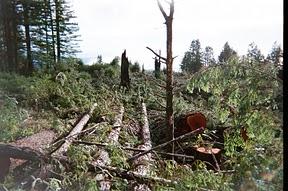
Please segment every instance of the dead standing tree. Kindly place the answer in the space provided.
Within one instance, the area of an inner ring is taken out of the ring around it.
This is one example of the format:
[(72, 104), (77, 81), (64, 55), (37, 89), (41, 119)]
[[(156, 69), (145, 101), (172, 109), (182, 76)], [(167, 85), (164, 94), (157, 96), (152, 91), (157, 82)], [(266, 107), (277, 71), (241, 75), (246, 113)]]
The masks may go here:
[[(167, 71), (166, 74), (166, 120), (167, 128), (171, 129), (170, 130), (169, 137), (172, 141), (174, 138), (174, 126), (173, 105), (173, 70), (172, 68), (173, 64), (172, 43), (172, 26), (174, 11), (174, 0), (172, 0), (169, 3), (170, 11), (168, 16), (166, 12), (165, 12), (159, 0), (157, 0), (158, 5), (161, 12), (165, 20), (167, 35), (166, 48), (167, 54), (166, 58), (161, 57), (161, 56), (154, 52), (151, 48), (147, 47), (150, 50), (159, 58), (159, 62), (164, 61), (166, 64)], [(172, 153), (174, 153), (174, 143), (173, 141), (172, 149)]]

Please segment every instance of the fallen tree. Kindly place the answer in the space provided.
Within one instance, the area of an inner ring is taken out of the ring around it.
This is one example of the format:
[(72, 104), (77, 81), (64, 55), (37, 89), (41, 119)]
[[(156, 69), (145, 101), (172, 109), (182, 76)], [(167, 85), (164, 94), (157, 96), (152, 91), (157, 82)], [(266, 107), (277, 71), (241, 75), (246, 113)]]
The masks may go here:
[[(150, 135), (149, 124), (147, 115), (146, 104), (144, 103), (142, 103), (142, 109), (143, 123), (141, 131), (142, 141), (143, 139), (143, 144), (139, 145), (138, 148), (141, 149), (146, 150), (150, 150), (152, 146), (151, 141)], [(146, 176), (149, 174), (150, 170), (150, 164), (152, 160), (151, 155), (151, 153), (147, 153), (146, 155), (142, 155), (142, 156), (134, 160), (133, 163), (134, 168), (133, 172), (138, 173), (144, 176)], [(136, 185), (133, 185), (133, 190), (138, 191), (147, 191), (151, 190), (147, 184), (140, 184), (136, 183)]]
[(64, 139), (64, 143), (56, 150), (52, 153), (52, 156), (63, 156), (63, 155), (68, 149), (71, 144), (72, 144), (73, 140), (75, 140), (89, 120), (97, 105), (95, 102), (88, 113), (84, 115), (74, 128), (71, 131)]
[[(113, 145), (117, 143), (118, 141), (119, 135), (122, 125), (122, 120), (124, 112), (124, 107), (122, 106), (121, 105), (119, 114), (116, 115), (114, 124), (113, 125), (112, 129), (107, 138), (106, 142), (107, 142)], [(109, 153), (103, 148), (100, 148), (99, 151), (98, 158), (93, 161), (93, 165), (95, 166), (99, 165), (102, 166), (110, 165), (111, 163), (111, 161), (109, 157)], [(96, 178), (99, 182), (99, 189), (102, 191), (110, 190), (111, 184), (111, 182), (105, 173), (100, 173), (96, 175)]]

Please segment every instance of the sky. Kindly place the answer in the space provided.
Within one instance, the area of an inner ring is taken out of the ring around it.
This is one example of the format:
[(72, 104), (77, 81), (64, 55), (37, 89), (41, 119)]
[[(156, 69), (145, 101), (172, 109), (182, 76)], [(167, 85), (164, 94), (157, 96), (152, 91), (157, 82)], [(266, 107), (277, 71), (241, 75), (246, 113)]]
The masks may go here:
[[(216, 60), (227, 40), (229, 45), (241, 55), (246, 54), (250, 43), (254, 42), (265, 56), (271, 51), (272, 46), (275, 41), (283, 47), (283, 0), (175, 0), (175, 8), (173, 24), (173, 56), (177, 56), (173, 64), (173, 69), (177, 71), (180, 67), (181, 62), (185, 52), (189, 49), (192, 40), (199, 39), (203, 50), (207, 46), (212, 46)], [(121, 57), (122, 52), (126, 49), (126, 54), (129, 60), (133, 63), (137, 61), (140, 65), (144, 64), (144, 69), (154, 69), (153, 53), (146, 49), (147, 46), (158, 52), (161, 50), (161, 55), (166, 57), (166, 27), (164, 23), (164, 19), (158, 7), (156, 0), (70, 0), (79, 26), (80, 41), (80, 49), (82, 52), (77, 55), (83, 60), (85, 64), (90, 64), (96, 61), (98, 55), (101, 55), (104, 62), (110, 62), (117, 56)], [(163, 0), (162, 3), (165, 10), (169, 10), (168, 4)]]

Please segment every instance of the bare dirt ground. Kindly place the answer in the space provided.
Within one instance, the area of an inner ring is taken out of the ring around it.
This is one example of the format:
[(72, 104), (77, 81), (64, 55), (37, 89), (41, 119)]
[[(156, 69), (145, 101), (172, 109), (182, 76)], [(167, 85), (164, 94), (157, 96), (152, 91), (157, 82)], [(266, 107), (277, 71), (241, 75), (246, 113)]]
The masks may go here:
[[(43, 153), (45, 153), (45, 150), (49, 145), (55, 139), (56, 133), (55, 133), (51, 130), (42, 130), (44, 131), (40, 131), (40, 132), (25, 138), (17, 140), (17, 141), (11, 143), (11, 145), (19, 147), (28, 147), (34, 150), (39, 151)], [(11, 159), (11, 164), (10, 168), (11, 170), (25, 162), (24, 160), (15, 159)]]

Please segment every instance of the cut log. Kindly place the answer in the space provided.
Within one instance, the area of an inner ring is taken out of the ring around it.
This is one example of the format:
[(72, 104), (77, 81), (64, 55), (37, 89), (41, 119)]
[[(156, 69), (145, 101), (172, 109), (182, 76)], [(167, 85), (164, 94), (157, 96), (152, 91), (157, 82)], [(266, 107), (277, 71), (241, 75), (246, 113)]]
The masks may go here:
[(194, 156), (194, 161), (198, 160), (203, 161), (206, 165), (208, 170), (209, 169), (210, 169), (218, 171), (220, 170), (220, 166), (222, 150), (218, 148), (210, 148), (195, 146), (193, 147), (189, 147), (184, 150), (185, 154), (188, 154)]
[[(142, 108), (143, 122), (141, 134), (142, 136), (143, 144), (139, 145), (138, 148), (141, 149), (146, 150), (150, 150), (152, 146), (151, 141), (150, 135), (149, 124), (148, 120), (146, 107), (145, 103), (142, 103)], [(133, 161), (134, 170), (133, 171), (140, 174), (144, 176), (147, 176), (150, 172), (150, 164), (152, 160), (151, 155), (151, 153), (147, 153), (146, 155), (142, 155), (142, 156), (138, 158)], [(135, 183), (137, 184), (133, 185), (133, 190), (138, 191), (149, 191), (151, 190), (147, 184), (141, 184)]]
[(195, 130), (201, 127), (206, 128), (206, 118), (203, 113), (198, 112), (192, 113), (190, 111), (190, 113), (179, 116), (175, 121), (175, 128), (176, 126), (175, 132), (175, 136), (177, 137), (179, 136)]
[[(114, 122), (112, 131), (110, 132), (106, 141), (107, 142), (111, 144), (116, 144), (118, 141), (119, 135), (122, 125), (122, 120), (124, 112), (124, 108), (125, 107), (121, 106), (119, 114), (115, 116), (115, 122)], [(111, 163), (108, 152), (105, 149), (101, 148), (100, 147), (99, 152), (97, 159), (91, 163), (95, 166), (99, 165), (102, 166), (110, 165)], [(99, 182), (99, 188), (101, 191), (105, 191), (110, 190), (111, 186), (111, 182), (109, 178), (104, 173), (100, 173), (96, 175), (96, 178)]]
[(66, 153), (70, 145), (72, 144), (73, 140), (75, 140), (89, 120), (91, 116), (97, 105), (95, 102), (91, 108), (89, 112), (82, 117), (81, 119), (68, 135), (65, 139), (63, 144), (55, 151), (52, 154), (52, 156), (61, 156), (65, 153)]

